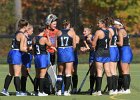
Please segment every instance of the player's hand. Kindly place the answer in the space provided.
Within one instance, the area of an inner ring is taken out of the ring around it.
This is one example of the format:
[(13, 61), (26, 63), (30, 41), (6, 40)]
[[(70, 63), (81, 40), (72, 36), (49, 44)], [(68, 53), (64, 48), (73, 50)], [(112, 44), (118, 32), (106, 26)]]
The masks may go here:
[(51, 46), (50, 48), (54, 49), (56, 53), (57, 49), (55, 47)]

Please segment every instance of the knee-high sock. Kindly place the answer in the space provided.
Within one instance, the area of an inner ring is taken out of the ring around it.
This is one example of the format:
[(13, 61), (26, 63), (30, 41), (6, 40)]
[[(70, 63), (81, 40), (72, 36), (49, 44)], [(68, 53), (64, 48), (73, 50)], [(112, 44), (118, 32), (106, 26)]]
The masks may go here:
[(118, 90), (121, 90), (123, 86), (123, 76), (121, 75), (119, 75), (118, 82)]
[(108, 91), (112, 90), (112, 77), (107, 77), (107, 81)]
[(94, 75), (90, 75), (90, 89), (93, 90), (96, 78)]
[(102, 77), (96, 77), (96, 89), (97, 93), (99, 91), (101, 91), (102, 79)]
[(21, 76), (21, 90), (22, 92), (26, 92), (26, 87), (27, 77), (23, 76)]
[(127, 90), (129, 87), (128, 74), (124, 74), (123, 77), (123, 82), (124, 90)]
[(74, 75), (72, 76), (73, 88), (77, 88), (78, 80), (78, 75)]
[(39, 78), (34, 78), (34, 91), (37, 92), (38, 92), (39, 82)]
[(39, 92), (43, 93), (44, 92), (44, 88), (43, 90), (44, 86), (43, 83), (44, 85), (44, 78), (39, 78)]
[(14, 83), (16, 91), (20, 92), (20, 88), (21, 82), (20, 81), (20, 77), (16, 76), (15, 78), (14, 76)]
[(71, 84), (71, 75), (66, 75), (65, 78), (64, 82), (65, 86), (65, 91), (68, 91)]
[(14, 76), (7, 75), (5, 79), (4, 88), (6, 90), (8, 90), (10, 84), (13, 77)]
[(56, 88), (57, 86), (57, 91), (61, 90), (62, 89), (63, 79), (63, 75), (58, 75), (57, 77)]

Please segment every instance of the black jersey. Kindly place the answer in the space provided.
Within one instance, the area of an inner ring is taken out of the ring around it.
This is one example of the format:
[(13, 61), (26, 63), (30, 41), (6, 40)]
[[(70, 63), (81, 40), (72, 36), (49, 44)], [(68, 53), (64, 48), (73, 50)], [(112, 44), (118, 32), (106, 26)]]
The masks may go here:
[(39, 40), (44, 36), (36, 36), (35, 38), (34, 51), (35, 55), (40, 54), (46, 54), (47, 53), (46, 48), (46, 43), (45, 45), (41, 45), (39, 42)]
[(118, 36), (117, 38), (117, 32), (115, 28), (116, 27), (109, 27), (112, 28), (113, 32), (114, 30), (114, 35), (112, 37), (111, 45), (117, 46), (116, 45), (117, 40)]
[[(123, 46), (127, 46), (130, 45), (129, 36), (127, 32), (127, 34), (124, 38), (123, 36)], [(122, 28), (119, 30), (123, 29), (125, 28)]]
[(109, 30), (105, 30), (101, 29), (103, 31), (104, 35), (105, 35), (103, 39), (99, 39), (97, 40), (96, 53), (96, 57), (109, 57), (110, 56), (109, 49), (109, 40), (110, 42), (109, 34)]
[(26, 37), (27, 39), (27, 46), (30, 47), (32, 46), (32, 41), (31, 37)]
[(12, 44), (11, 48), (14, 49), (20, 49), (20, 40), (19, 42), (16, 38), (17, 34), (21, 33), (25, 34), (23, 32), (19, 31), (18, 30), (15, 34), (13, 39), (12, 40)]
[(57, 46), (60, 47), (64, 47), (73, 46), (73, 38), (68, 35), (68, 33), (69, 29), (63, 29), (61, 30), (62, 34), (58, 37), (57, 38)]
[[(27, 40), (27, 46), (29, 49), (32, 45), (32, 38), (30, 36), (26, 36)], [(32, 50), (30, 50), (27, 52), (32, 54)]]

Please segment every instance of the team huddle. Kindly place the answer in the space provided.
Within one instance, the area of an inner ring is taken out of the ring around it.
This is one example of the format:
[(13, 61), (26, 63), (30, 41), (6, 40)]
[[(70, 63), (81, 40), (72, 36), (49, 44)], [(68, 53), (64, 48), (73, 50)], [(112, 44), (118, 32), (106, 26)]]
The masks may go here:
[[(71, 29), (70, 21), (66, 19), (62, 21), (63, 28), (59, 30), (56, 28), (58, 19), (56, 15), (51, 14), (46, 17), (45, 22), (39, 25), (38, 29), (39, 33), (35, 37), (31, 38), (33, 31), (33, 27), (27, 20), (23, 19), (19, 20), (18, 25), (18, 29), (13, 38), (12, 43), (11, 49), (8, 54), (7, 61), (9, 65), (9, 74), (5, 77), (4, 87), (1, 93), (6, 96), (10, 96), (8, 89), (13, 77), (14, 77), (14, 84), (16, 91), (16, 96), (27, 96), (26, 85), (28, 75), (29, 76), (31, 65), (32, 60), (34, 59), (35, 69), (36, 74), (34, 80), (32, 81), (34, 88), (33, 95), (38, 96), (49, 96), (46, 90), (48, 75), (48, 69), (54, 66), (56, 61), (55, 60), (57, 54), (57, 69), (58, 69), (57, 73), (56, 82), (54, 87), (55, 95), (60, 96), (60, 95), (69, 96), (78, 92), (77, 88), (78, 80), (77, 68), (78, 64), (78, 49), (80, 41), (82, 41), (80, 48), (80, 52), (89, 52), (89, 60), (90, 82), (89, 93), (98, 96), (102, 95), (101, 89), (102, 85), (103, 68), (107, 78), (107, 86), (109, 95), (124, 94), (131, 94), (130, 87), (130, 83), (131, 79), (129, 71), (133, 56), (129, 41), (129, 36), (126, 31), (124, 26), (120, 20), (116, 19), (115, 20), (109, 17), (107, 18), (98, 20), (97, 27), (98, 25), (98, 30), (92, 35), (92, 29), (89, 25), (85, 25), (83, 29), (83, 37), (81, 40), (77, 34), (72, 27)], [(117, 68), (119, 72), (119, 77), (117, 74)], [(19, 76), (21, 72), (21, 77)], [(71, 92), (70, 87), (72, 87)]]

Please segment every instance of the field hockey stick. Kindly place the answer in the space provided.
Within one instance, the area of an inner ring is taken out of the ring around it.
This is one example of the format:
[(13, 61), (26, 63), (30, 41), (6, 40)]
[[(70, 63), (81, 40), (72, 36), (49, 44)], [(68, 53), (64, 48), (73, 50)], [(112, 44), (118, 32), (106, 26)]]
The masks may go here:
[(34, 85), (34, 81), (30, 74), (29, 74), (28, 70), (26, 70), (27, 74), (29, 77), (29, 78), (33, 85)]
[(79, 90), (78, 88), (78, 93), (80, 93), (83, 86), (89, 73), (92, 67), (91, 65), (89, 69), (88, 70), (88, 71), (85, 76), (81, 84)]

